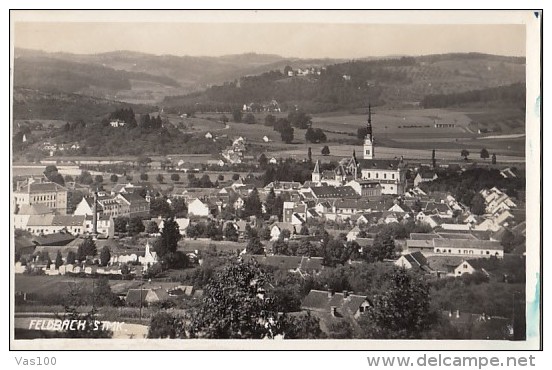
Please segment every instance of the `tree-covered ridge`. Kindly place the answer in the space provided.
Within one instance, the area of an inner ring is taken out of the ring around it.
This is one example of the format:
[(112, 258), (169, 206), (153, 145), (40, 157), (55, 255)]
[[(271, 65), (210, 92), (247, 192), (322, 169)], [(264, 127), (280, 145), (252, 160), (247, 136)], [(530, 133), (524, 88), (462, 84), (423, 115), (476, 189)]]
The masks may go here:
[(471, 90), (478, 90), (516, 83), (524, 83), (525, 77), (523, 58), (504, 58), (475, 53), (468, 54), (451, 54), (420, 57), (408, 57), (372, 60), (357, 60), (320, 67), (319, 73), (312, 73), (301, 75), (287, 75), (291, 67), (287, 66), (283, 71), (275, 70), (254, 76), (249, 76), (208, 88), (204, 93), (198, 93), (182, 96), (167, 97), (164, 101), (164, 105), (176, 109), (185, 109), (193, 104), (201, 111), (226, 110), (252, 103), (264, 103), (276, 99), (281, 109), (289, 111), (297, 105), (310, 112), (332, 111), (362, 107), (369, 101), (374, 105), (420, 101), (427, 95), (438, 95), (449, 94)]
[(428, 95), (422, 100), (421, 105), (425, 108), (440, 108), (466, 106), (471, 104), (496, 105), (512, 107), (518, 107), (525, 111), (525, 83), (516, 83), (510, 85), (478, 90), (473, 90), (450, 94)]

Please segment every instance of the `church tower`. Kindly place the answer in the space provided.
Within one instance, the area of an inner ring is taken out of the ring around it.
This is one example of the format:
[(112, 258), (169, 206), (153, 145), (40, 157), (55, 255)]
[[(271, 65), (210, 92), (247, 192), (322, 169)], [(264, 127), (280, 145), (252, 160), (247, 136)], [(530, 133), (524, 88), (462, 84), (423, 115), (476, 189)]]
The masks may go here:
[(363, 155), (364, 159), (373, 159), (374, 157), (374, 145), (372, 129), (371, 116), (371, 107), (369, 104), (368, 114), (367, 129), (367, 133), (364, 140)]
[(317, 159), (315, 166), (315, 167), (312, 173), (312, 182), (314, 182), (319, 183), (321, 179), (321, 175), (319, 166), (319, 162)]

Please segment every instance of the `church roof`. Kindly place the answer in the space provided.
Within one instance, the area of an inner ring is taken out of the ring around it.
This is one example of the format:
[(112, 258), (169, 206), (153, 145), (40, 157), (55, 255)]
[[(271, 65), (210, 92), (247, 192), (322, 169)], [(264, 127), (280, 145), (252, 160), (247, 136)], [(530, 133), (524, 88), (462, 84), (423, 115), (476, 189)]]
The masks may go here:
[(371, 169), (390, 170), (394, 170), (406, 167), (406, 163), (400, 159), (359, 159), (358, 162), (361, 169)]

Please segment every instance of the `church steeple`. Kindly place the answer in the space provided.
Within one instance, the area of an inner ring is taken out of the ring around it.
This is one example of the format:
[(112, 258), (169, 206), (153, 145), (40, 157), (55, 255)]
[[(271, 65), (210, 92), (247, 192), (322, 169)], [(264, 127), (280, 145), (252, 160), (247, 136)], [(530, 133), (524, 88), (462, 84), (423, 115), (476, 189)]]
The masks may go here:
[(317, 160), (315, 166), (315, 167), (312, 173), (312, 182), (320, 182), (321, 177), (319, 165), (319, 160)]
[(368, 112), (368, 117), (366, 131), (367, 132), (364, 141), (364, 151), (363, 153), (364, 159), (373, 159), (374, 155), (374, 146), (372, 128), (371, 110), (371, 106), (369, 103)]

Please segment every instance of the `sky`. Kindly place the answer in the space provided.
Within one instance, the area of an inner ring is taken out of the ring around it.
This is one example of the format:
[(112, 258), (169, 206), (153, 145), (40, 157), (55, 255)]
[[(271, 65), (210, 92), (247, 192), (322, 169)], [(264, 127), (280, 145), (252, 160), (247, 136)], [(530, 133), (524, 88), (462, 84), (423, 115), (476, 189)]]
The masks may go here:
[(155, 54), (203, 56), (216, 56), (251, 52), (303, 58), (353, 58), (404, 55), (419, 55), (454, 52), (478, 52), (514, 56), (525, 56), (525, 26), (521, 24), (378, 24), (369, 20), (363, 23), (356, 19), (350, 24), (346, 19), (339, 22), (321, 22), (319, 17), (313, 17), (312, 23), (292, 21), (282, 20), (259, 23), (261, 19), (253, 17), (242, 22), (222, 17), (200, 22), (189, 19), (182, 21), (172, 19), (167, 22), (112, 22), (108, 16), (105, 22), (90, 21), (89, 17), (81, 21), (39, 21), (43, 18), (32, 18), (14, 22), (13, 35), (15, 47), (44, 50), (50, 52), (65, 52), (86, 54), (122, 50), (129, 50)]

